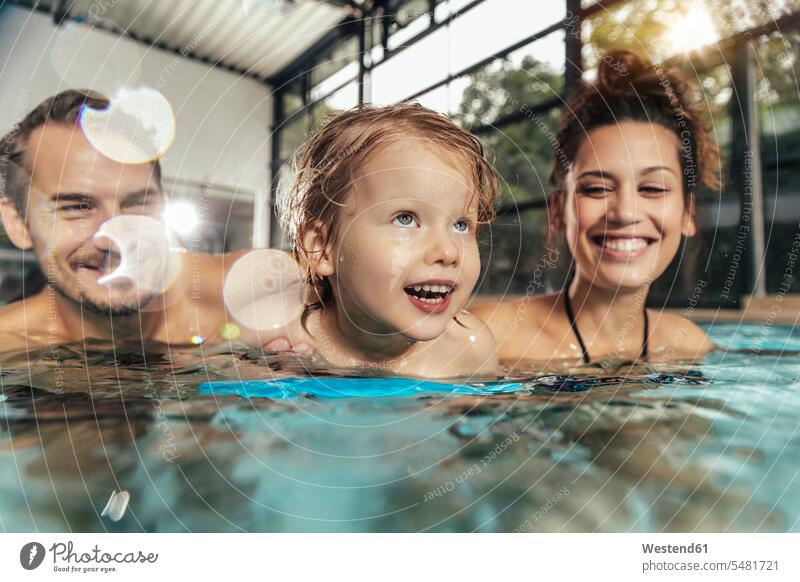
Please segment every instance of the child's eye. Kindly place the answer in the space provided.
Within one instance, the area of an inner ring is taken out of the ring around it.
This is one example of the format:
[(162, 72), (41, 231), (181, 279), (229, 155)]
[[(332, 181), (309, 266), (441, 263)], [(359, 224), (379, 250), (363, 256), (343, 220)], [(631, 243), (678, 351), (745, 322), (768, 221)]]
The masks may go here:
[(464, 233), (469, 232), (471, 224), (467, 219), (462, 219), (454, 223), (454, 229), (458, 232)]
[(416, 219), (412, 213), (404, 212), (397, 215), (394, 220), (394, 223), (400, 226), (407, 227), (412, 226), (416, 223)]

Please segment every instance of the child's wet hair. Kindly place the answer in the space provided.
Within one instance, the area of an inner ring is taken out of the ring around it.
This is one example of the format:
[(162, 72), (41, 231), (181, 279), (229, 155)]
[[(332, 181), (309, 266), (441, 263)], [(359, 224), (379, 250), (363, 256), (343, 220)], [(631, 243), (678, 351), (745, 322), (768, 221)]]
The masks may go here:
[(720, 186), (720, 153), (716, 142), (706, 125), (707, 108), (701, 92), (676, 68), (665, 70), (629, 50), (614, 50), (603, 56), (598, 66), (596, 82), (579, 88), (569, 102), (562, 115), (550, 179), (551, 192), (555, 195), (563, 194), (565, 179), (583, 140), (594, 129), (627, 121), (643, 122), (661, 125), (675, 134), (679, 144), (679, 157), (683, 176), (684, 196), (696, 193), (701, 186), (716, 191)]
[(304, 247), (304, 237), (315, 222), (325, 226), (327, 239), (335, 241), (340, 213), (359, 167), (383, 147), (401, 138), (417, 137), (460, 157), (469, 169), (469, 176), (478, 205), (478, 224), (487, 224), (495, 218), (493, 204), (497, 194), (497, 179), (480, 139), (457, 125), (446, 116), (415, 103), (381, 107), (362, 105), (334, 116), (301, 147), (292, 161), (293, 178), (289, 187), (279, 192), (277, 203), (278, 217), (291, 243), (294, 256), (306, 271), (309, 283), (316, 297), (303, 314), (303, 324), (311, 311), (326, 306), (334, 296), (329, 280), (315, 276), (310, 258), (311, 250)]

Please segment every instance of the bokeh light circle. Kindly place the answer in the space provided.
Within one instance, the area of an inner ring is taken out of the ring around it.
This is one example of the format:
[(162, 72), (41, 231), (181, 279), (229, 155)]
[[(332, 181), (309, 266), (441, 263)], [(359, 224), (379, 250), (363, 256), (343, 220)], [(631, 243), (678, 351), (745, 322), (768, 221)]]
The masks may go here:
[(226, 276), (223, 292), (226, 307), (232, 316), (239, 324), (256, 331), (267, 331), (282, 328), (301, 315), (303, 307), (305, 284), (302, 270), (295, 260), (287, 253), (272, 249), (260, 249), (249, 252), (236, 261)]
[(85, 106), (81, 111), (80, 124), (84, 134), (93, 147), (112, 160), (128, 164), (139, 164), (152, 161), (162, 157), (174, 140), (176, 128), (176, 124), (172, 107), (165, 97), (157, 91), (147, 86), (133, 89), (122, 89), (110, 98), (110, 106), (104, 111)]

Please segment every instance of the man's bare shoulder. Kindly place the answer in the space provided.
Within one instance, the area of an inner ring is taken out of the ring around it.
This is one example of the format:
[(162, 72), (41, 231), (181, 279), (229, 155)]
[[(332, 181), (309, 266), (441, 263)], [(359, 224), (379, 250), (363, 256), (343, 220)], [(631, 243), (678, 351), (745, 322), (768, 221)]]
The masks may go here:
[(10, 331), (22, 331), (33, 328), (42, 328), (46, 327), (45, 321), (47, 316), (46, 303), (43, 299), (42, 295), (39, 294), (32, 297), (14, 302), (0, 307), (0, 333), (4, 333)]
[(40, 294), (29, 298), (13, 302), (4, 306), (0, 307), (0, 345), (3, 351), (26, 347), (37, 343), (47, 335), (48, 320), (47, 305), (44, 296)]

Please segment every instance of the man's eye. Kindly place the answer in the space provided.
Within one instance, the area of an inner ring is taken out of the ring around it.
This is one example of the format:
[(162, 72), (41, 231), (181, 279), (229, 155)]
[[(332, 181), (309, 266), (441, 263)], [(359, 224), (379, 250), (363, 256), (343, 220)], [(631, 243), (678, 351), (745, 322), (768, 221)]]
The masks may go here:
[(397, 215), (394, 220), (394, 223), (400, 226), (407, 227), (412, 226), (416, 223), (416, 219), (413, 214), (405, 212)]
[(87, 204), (77, 204), (71, 205), (61, 206), (58, 208), (59, 212), (69, 215), (83, 214), (87, 212), (92, 208)]
[(156, 211), (162, 209), (163, 206), (160, 202), (156, 201), (143, 200), (143, 201), (134, 204), (130, 204), (125, 207), (125, 212), (133, 212), (146, 213)]
[(461, 233), (469, 232), (471, 224), (468, 220), (464, 219), (454, 222), (454, 229), (458, 232), (463, 232)]

